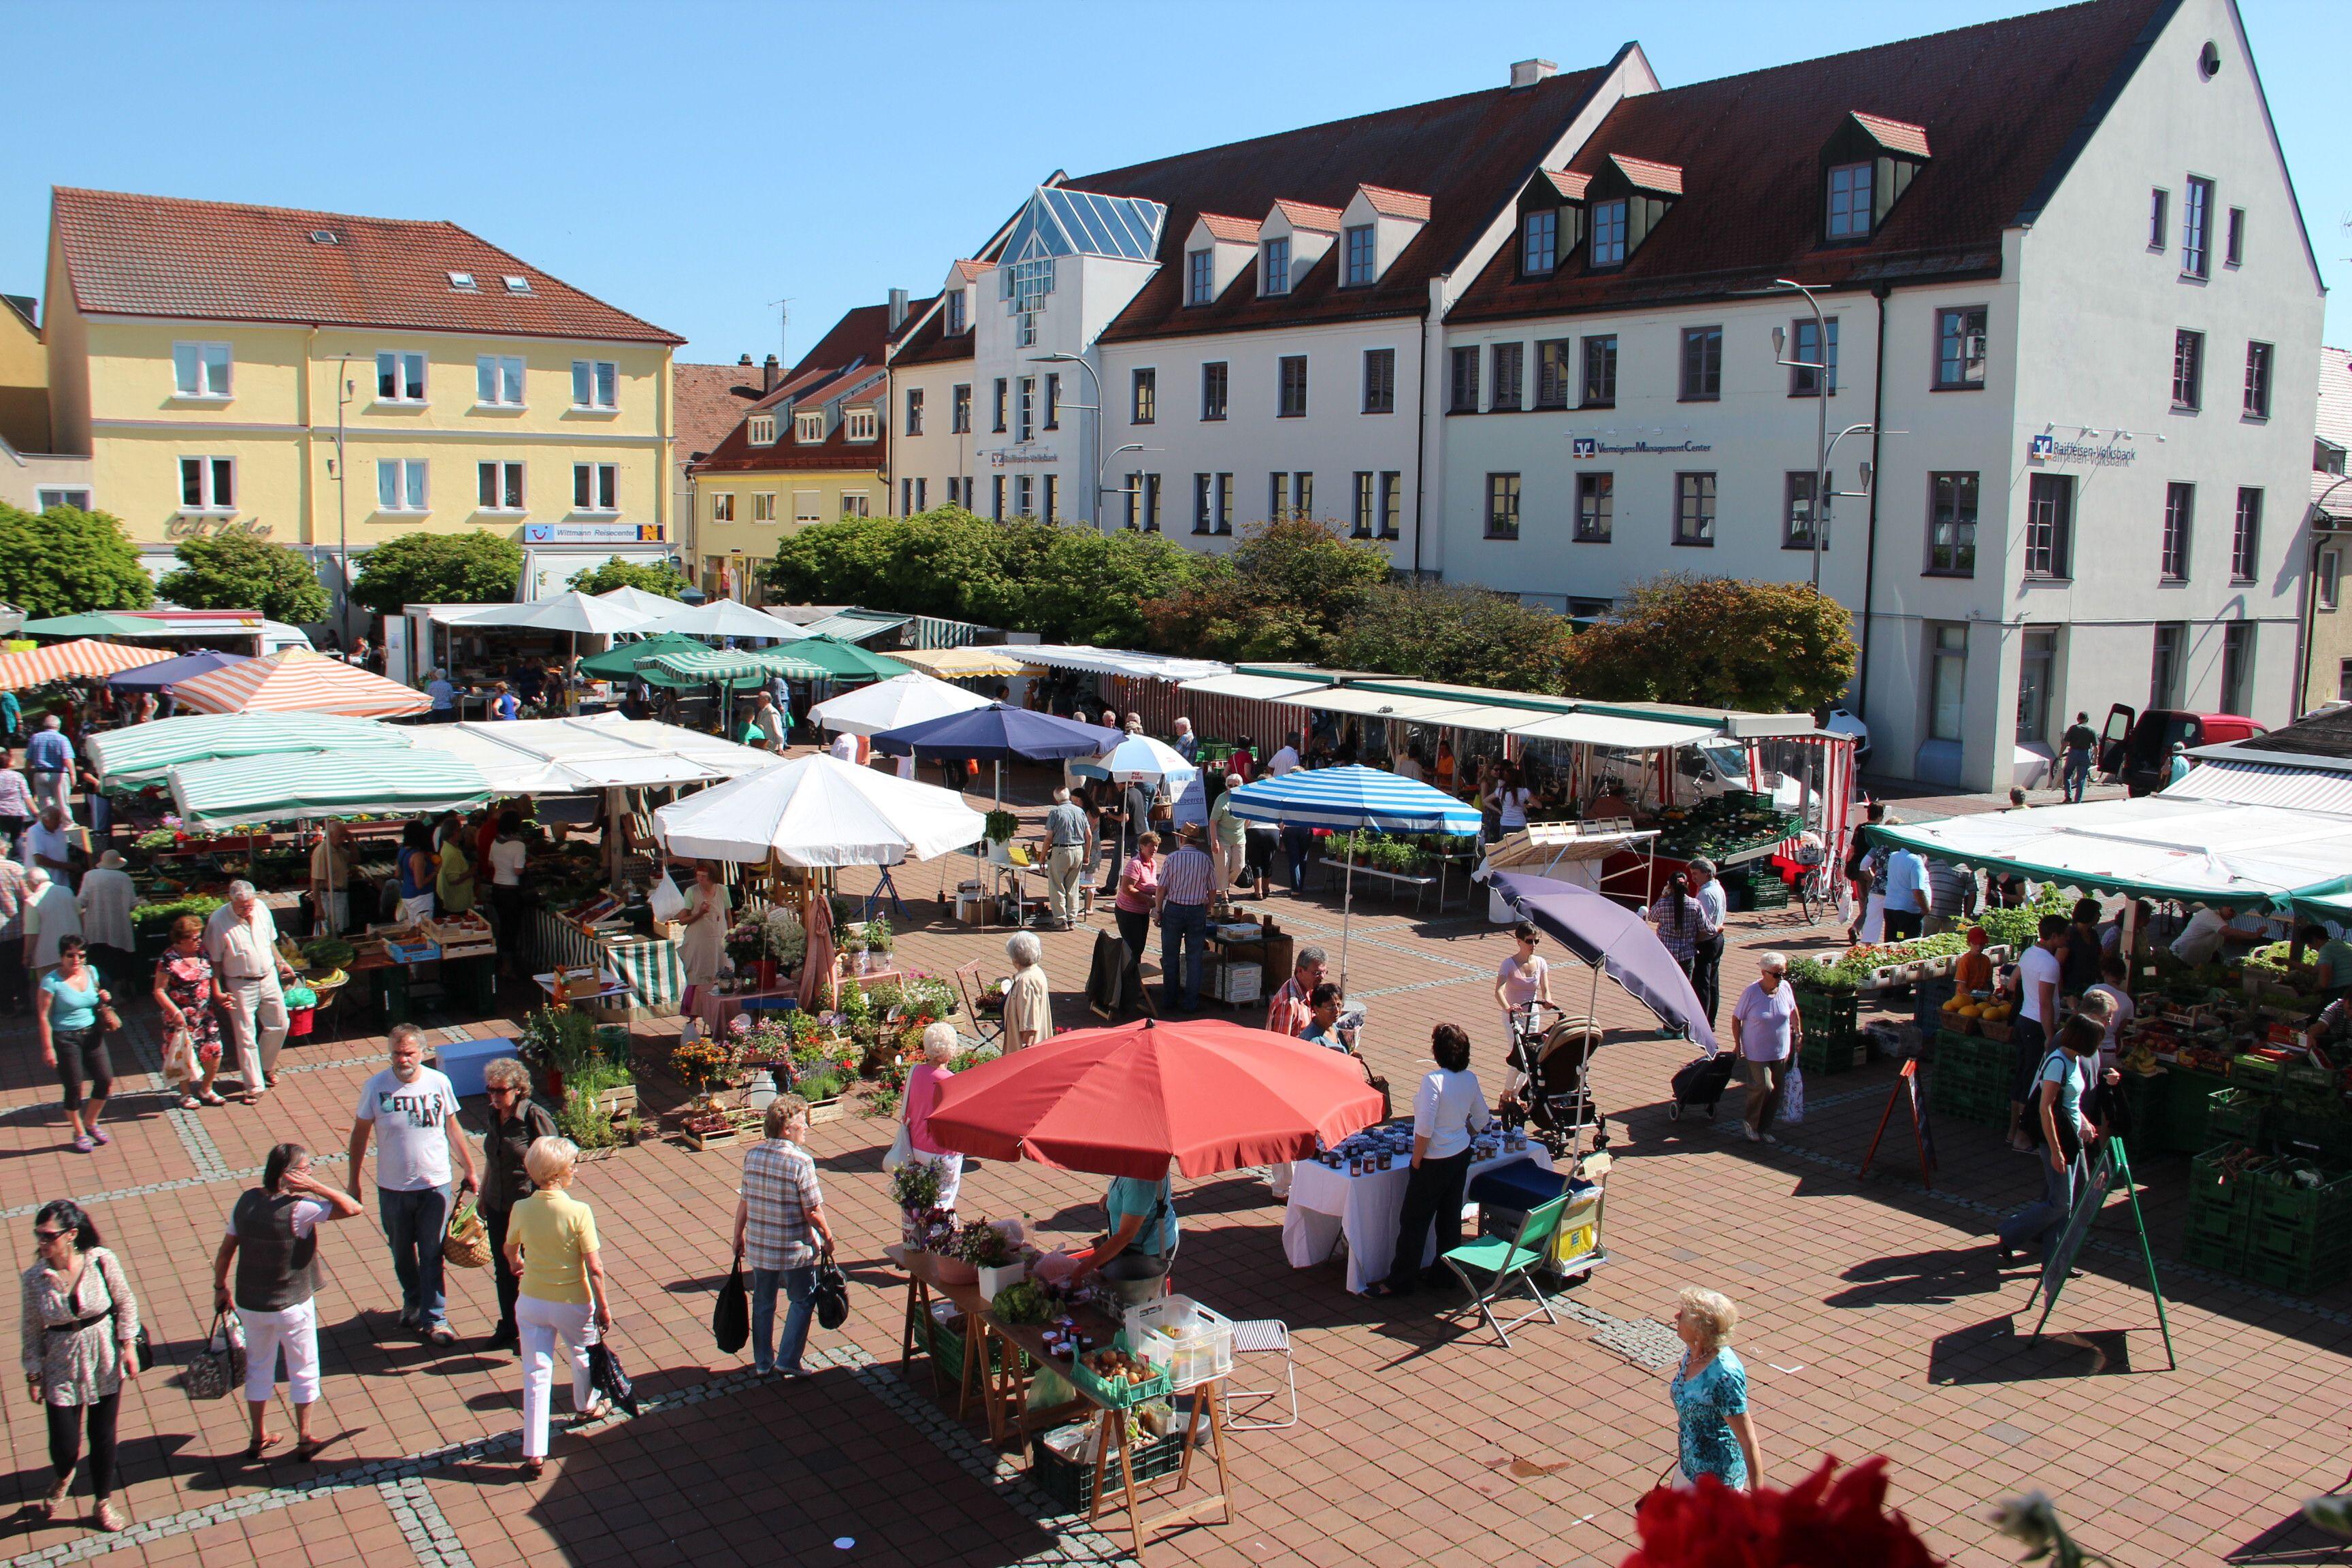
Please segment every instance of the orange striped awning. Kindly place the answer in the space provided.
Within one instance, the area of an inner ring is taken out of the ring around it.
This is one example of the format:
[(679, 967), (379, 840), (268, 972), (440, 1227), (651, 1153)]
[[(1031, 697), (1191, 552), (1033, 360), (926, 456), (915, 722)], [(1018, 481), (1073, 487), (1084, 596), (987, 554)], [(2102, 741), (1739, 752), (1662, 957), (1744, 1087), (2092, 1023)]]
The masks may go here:
[(74, 678), (100, 678), (177, 656), (173, 649), (123, 645), (85, 638), (11, 654), (0, 655), (0, 689), (20, 689)]
[(226, 667), (179, 683), (173, 688), (181, 710), (203, 713), (306, 711), (382, 719), (423, 712), (430, 707), (430, 699), (424, 693), (309, 649), (289, 648), (275, 655)]

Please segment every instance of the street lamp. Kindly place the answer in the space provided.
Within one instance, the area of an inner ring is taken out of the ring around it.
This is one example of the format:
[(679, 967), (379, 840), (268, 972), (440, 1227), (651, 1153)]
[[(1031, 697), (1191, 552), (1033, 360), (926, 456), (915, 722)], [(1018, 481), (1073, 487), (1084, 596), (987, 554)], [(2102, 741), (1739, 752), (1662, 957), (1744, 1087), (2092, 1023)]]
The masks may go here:
[[(1089, 447), (1098, 447), (1102, 396), (1101, 384), (1096, 369), (1083, 355), (1062, 351), (1030, 357), (1032, 363), (1066, 363), (1074, 364), (1085, 371), (1094, 386), (1095, 403), (1091, 405), (1080, 405), (1082, 412), (1090, 409), (1096, 416), (1096, 421), (1089, 434)], [(1089, 504), (1099, 533), (1101, 530), (1099, 512), (1100, 469), (1098, 465), (1089, 465), (1097, 467), (1098, 480), (1097, 492)]]
[(347, 459), (345, 450), (345, 409), (353, 399), (355, 384), (347, 374), (352, 353), (347, 351), (339, 363), (335, 467), (338, 484), (338, 571), (341, 579), (338, 594), (341, 640), (347, 658), (352, 647), (350, 623), (350, 594), (352, 577), (349, 566), (347, 526)]
[[(1108, 492), (1107, 473), (1109, 466), (1121, 453), (1160, 451), (1165, 450), (1152, 447), (1138, 443), (1126, 443), (1116, 447), (1104, 457), (1097, 468), (1097, 506), (1098, 536), (1104, 531), (1099, 521), (1099, 499)], [(1132, 486), (1125, 486), (1118, 492), (1130, 498), (1130, 505), (1137, 492)]]
[(1821, 575), (1822, 519), (1828, 484), (1826, 476), (1829, 445), (1825, 418), (1831, 392), (1825, 317), (1812, 288), (1792, 279), (1778, 279), (1768, 291), (1794, 291), (1803, 295), (1815, 318), (1817, 361), (1792, 361), (1784, 356), (1786, 331), (1776, 324), (1771, 332), (1777, 363), (1789, 368), (1805, 368), (1813, 370), (1817, 407), (1817, 459), (1814, 472), (1812, 523), (1809, 531), (1811, 548), (1811, 584), (1818, 594)]

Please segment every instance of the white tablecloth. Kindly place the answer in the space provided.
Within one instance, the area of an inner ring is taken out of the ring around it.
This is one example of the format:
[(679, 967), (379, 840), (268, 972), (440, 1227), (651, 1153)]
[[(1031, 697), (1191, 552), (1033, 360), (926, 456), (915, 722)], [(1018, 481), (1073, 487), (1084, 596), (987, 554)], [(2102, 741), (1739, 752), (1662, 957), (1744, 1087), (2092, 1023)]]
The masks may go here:
[[(1327, 1260), (1343, 1232), (1349, 1244), (1348, 1290), (1357, 1294), (1391, 1271), (1398, 1225), (1410, 1175), (1410, 1157), (1401, 1157), (1393, 1168), (1354, 1176), (1316, 1162), (1299, 1161), (1294, 1167), (1283, 1229), (1285, 1254), (1294, 1267), (1306, 1268)], [(1472, 1164), (1465, 1182), (1494, 1167), (1529, 1157), (1544, 1171), (1553, 1168), (1549, 1153), (1538, 1142)], [(1434, 1226), (1423, 1261), (1424, 1268), (1437, 1258)]]

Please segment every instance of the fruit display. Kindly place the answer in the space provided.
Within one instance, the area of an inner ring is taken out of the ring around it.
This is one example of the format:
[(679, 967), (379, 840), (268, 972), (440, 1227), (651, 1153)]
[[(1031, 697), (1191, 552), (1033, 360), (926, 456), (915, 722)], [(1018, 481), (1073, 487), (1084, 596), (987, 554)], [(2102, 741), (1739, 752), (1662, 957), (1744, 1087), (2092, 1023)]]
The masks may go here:
[(350, 963), (357, 954), (352, 944), (339, 937), (319, 937), (301, 945), (300, 953), (305, 963), (312, 968), (331, 968), (338, 972)]
[(1084, 1363), (1087, 1369), (1107, 1383), (1123, 1382), (1130, 1385), (1140, 1385), (1160, 1374), (1150, 1363), (1122, 1350), (1108, 1349), (1093, 1352), (1085, 1357)]

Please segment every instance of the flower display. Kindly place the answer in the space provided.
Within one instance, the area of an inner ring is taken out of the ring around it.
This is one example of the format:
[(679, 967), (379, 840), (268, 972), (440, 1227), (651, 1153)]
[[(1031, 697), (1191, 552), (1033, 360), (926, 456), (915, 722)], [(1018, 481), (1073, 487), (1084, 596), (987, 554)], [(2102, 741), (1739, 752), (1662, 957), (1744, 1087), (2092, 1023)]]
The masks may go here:
[(762, 922), (762, 932), (768, 956), (781, 966), (797, 965), (806, 953), (807, 933), (796, 912), (787, 906), (778, 905), (769, 910)]
[(739, 1065), (733, 1037), (722, 1035), (701, 1035), (690, 1040), (682, 1040), (672, 1047), (668, 1063), (674, 1075), (692, 1090), (704, 1090), (725, 1077)]
[(1835, 1457), (1827, 1457), (1813, 1473), (1787, 1491), (1765, 1488), (1752, 1492), (1731, 1489), (1711, 1476), (1701, 1477), (1692, 1490), (1659, 1489), (1642, 1500), (1635, 1517), (1642, 1545), (1623, 1561), (1621, 1568), (1810, 1568), (1831, 1563), (1841, 1568), (1934, 1568), (1937, 1562), (1903, 1514), (1886, 1510), (1886, 1459), (1874, 1457), (1837, 1476)]

